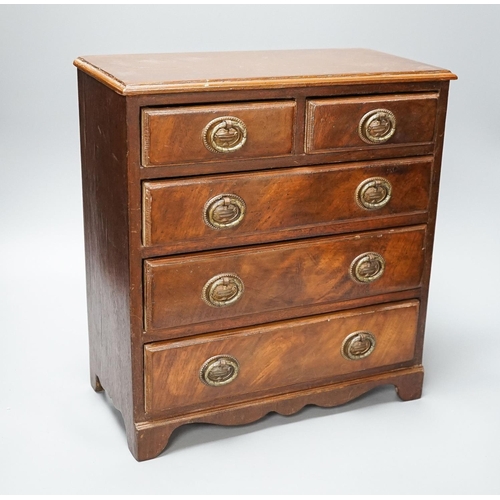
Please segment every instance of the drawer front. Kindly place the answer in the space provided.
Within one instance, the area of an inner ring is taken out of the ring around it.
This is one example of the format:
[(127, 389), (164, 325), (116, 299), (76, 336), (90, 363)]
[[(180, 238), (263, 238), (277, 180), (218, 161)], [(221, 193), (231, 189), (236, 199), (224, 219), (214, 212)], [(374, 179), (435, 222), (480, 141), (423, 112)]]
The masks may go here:
[(233, 326), (252, 325), (252, 314), (288, 310), (293, 318), (293, 307), (330, 303), (419, 287), (423, 267), (425, 226), (402, 229), (371, 232), (346, 236), (301, 240), (296, 242), (193, 255), (145, 260), (145, 294), (146, 330), (155, 330), (202, 323), (206, 331), (216, 330), (218, 321), (229, 318), (235, 320)]
[(170, 341), (145, 345), (146, 409), (147, 413), (186, 411), (222, 405), (310, 386), (329, 383), (333, 378), (406, 362), (413, 360), (418, 316), (418, 300), (401, 303), (361, 309), (272, 324), (216, 335), (207, 335), (183, 341)]
[(348, 98), (316, 99), (309, 100), (307, 104), (306, 135), (306, 152), (317, 153), (335, 149), (348, 148), (360, 149), (410, 145), (430, 143), (434, 140), (438, 93), (424, 93), (422, 94), (405, 94), (389, 96), (372, 96)]
[(215, 176), (166, 181), (152, 181), (143, 183), (143, 241), (145, 246), (169, 246), (173, 248), (191, 243), (203, 248), (239, 245), (251, 240), (256, 242), (278, 240), (285, 233), (315, 226), (319, 235), (323, 227), (352, 219), (363, 219), (425, 212), (428, 206), (432, 161), (427, 159), (402, 160), (290, 169), (259, 173)]
[(295, 116), (295, 101), (277, 101), (240, 104), (159, 108), (146, 108), (142, 110), (142, 162), (144, 166), (155, 166), (184, 163), (228, 160), (241, 158), (270, 157), (292, 154)]

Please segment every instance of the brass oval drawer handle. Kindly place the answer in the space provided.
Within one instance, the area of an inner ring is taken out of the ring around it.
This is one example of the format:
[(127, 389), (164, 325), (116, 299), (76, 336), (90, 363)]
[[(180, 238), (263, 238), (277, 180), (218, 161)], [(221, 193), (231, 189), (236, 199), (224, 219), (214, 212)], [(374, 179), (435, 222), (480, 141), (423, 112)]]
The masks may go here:
[(244, 286), (243, 282), (236, 274), (228, 273), (223, 273), (213, 277), (204, 285), (202, 293), (202, 299), (209, 305), (215, 307), (225, 307), (233, 304), (240, 299), (244, 291)]
[(390, 183), (387, 179), (380, 177), (376, 177), (367, 179), (360, 183), (356, 190), (355, 197), (357, 203), (361, 208), (369, 210), (375, 210), (384, 207), (388, 203), (391, 198), (392, 192), (392, 187)]
[(204, 207), (203, 214), (203, 218), (206, 225), (213, 229), (223, 229), (235, 227), (243, 220), (246, 210), (246, 204), (242, 198), (233, 194), (220, 194), (207, 201)]
[(247, 129), (245, 123), (239, 118), (231, 116), (223, 116), (210, 121), (203, 130), (202, 135), (203, 143), (208, 150), (215, 153), (230, 153), (239, 149), (245, 144), (247, 137)]
[(380, 254), (373, 252), (367, 252), (356, 257), (351, 264), (350, 271), (351, 278), (358, 283), (370, 283), (378, 279), (383, 275), (385, 268), (385, 260)]
[(343, 342), (341, 352), (343, 357), (349, 360), (356, 360), (364, 358), (370, 355), (375, 348), (376, 344), (375, 336), (371, 333), (367, 331), (357, 331), (359, 332), (354, 332), (347, 336)]
[(364, 115), (359, 122), (358, 131), (360, 138), (365, 142), (369, 144), (379, 144), (388, 141), (394, 134), (396, 130), (396, 119), (394, 114), (390, 111), (386, 109), (377, 109), (369, 112)]
[(235, 380), (239, 372), (239, 363), (236, 358), (228, 355), (219, 355), (210, 358), (204, 362), (200, 370), (200, 378), (202, 382), (210, 386), (216, 386), (214, 387), (225, 385)]

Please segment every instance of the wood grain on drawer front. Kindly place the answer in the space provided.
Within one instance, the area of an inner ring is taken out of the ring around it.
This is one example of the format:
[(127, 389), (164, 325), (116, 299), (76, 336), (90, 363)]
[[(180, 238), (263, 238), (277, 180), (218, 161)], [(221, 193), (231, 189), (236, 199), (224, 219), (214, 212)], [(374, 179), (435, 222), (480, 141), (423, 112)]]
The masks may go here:
[[(293, 307), (330, 303), (419, 287), (423, 266), (425, 225), (407, 228), (372, 232), (343, 236), (302, 240), (294, 242), (176, 257), (145, 260), (145, 316), (147, 330), (165, 329), (199, 323), (206, 325), (206, 331), (215, 330), (218, 320), (231, 318), (237, 320), (233, 326), (242, 326), (252, 324), (252, 314), (288, 310), (293, 318)], [(212, 277), (226, 273), (234, 274), (243, 282), (244, 290), (239, 300), (224, 307), (213, 307), (203, 301), (202, 292), (205, 285)], [(367, 252), (379, 253), (385, 261), (385, 271), (377, 281), (362, 284), (354, 281), (350, 274), (351, 264), (355, 258)]]
[[(313, 99), (308, 101), (307, 106), (306, 131), (306, 152), (311, 153), (317, 153), (335, 149), (346, 148), (365, 149), (414, 144), (430, 143), (434, 140), (438, 93), (422, 93), (420, 94), (403, 94), (388, 96), (372, 96), (347, 98)], [(396, 121), (396, 129), (394, 134), (388, 141), (381, 144), (368, 144), (361, 139), (358, 129), (361, 120), (367, 113), (377, 109), (387, 109), (394, 114)]]
[[(292, 388), (296, 389), (327, 383), (336, 377), (406, 362), (413, 360), (419, 305), (417, 300), (402, 303), (378, 306), (272, 324), (215, 335), (206, 335), (182, 341), (170, 341), (145, 345), (145, 371), (146, 411), (150, 413), (161, 412), (174, 413), (179, 410), (199, 409), (233, 403), (254, 397), (279, 393)], [(200, 370), (206, 360), (219, 355), (228, 355), (236, 359), (239, 364), (239, 373), (233, 381), (223, 386), (208, 386), (200, 380)], [(355, 360), (347, 359), (341, 354), (342, 345), (346, 336), (359, 331), (368, 331), (375, 337), (375, 348), (367, 357)]]
[[(277, 240), (295, 230), (315, 226), (318, 234), (335, 224), (343, 221), (387, 217), (395, 215), (422, 213), (427, 211), (432, 162), (431, 158), (370, 162), (289, 169), (258, 173), (213, 176), (164, 181), (152, 181), (143, 183), (143, 241), (145, 246), (163, 245), (166, 249), (179, 247), (188, 243), (200, 242), (202, 248), (243, 244), (250, 239), (257, 242)], [(238, 225), (220, 229), (209, 226), (204, 220), (205, 203), (221, 194), (234, 194), (245, 202), (245, 214)], [(390, 200), (384, 207), (367, 210), (356, 203), (356, 193), (358, 186), (369, 178), (385, 178), (392, 187)]]
[[(220, 161), (243, 158), (283, 156), (291, 154), (293, 150), (294, 123), (296, 106), (294, 101), (274, 101), (237, 104), (159, 108), (146, 108), (142, 110), (142, 162), (144, 166), (154, 166), (183, 163), (211, 161)], [(243, 121), (247, 129), (247, 138), (241, 149), (227, 153), (212, 152), (205, 146), (202, 135), (205, 128), (212, 120), (225, 116), (232, 116)]]

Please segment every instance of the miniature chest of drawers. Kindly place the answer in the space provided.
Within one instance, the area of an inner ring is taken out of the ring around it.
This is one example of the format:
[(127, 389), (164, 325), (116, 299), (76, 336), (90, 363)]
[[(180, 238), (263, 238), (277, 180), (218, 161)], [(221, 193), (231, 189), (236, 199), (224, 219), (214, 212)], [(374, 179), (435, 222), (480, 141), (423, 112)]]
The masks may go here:
[(252, 422), (272, 411), (289, 415), (309, 404), (332, 406), (342, 404), (382, 384), (393, 384), (402, 400), (420, 398), (423, 378), (422, 352), (449, 81), (457, 77), (446, 70), (367, 49), (96, 56), (77, 58), (80, 113), (91, 381), (95, 390), (105, 390), (123, 415), (130, 449), (138, 460), (153, 458), (163, 451), (174, 428), (194, 422), (234, 425)]

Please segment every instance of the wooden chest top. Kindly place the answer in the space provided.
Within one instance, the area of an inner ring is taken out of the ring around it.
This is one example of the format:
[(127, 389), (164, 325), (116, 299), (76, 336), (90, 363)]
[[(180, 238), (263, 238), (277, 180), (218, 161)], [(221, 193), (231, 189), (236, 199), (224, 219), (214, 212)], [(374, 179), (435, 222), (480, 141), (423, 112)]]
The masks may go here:
[(371, 50), (370, 49), (322, 49), (275, 51), (221, 52), (109, 55), (82, 56), (75, 60), (75, 66), (123, 95), (156, 94), (184, 91), (195, 92), (257, 88), (276, 88), (347, 84), (432, 81), (457, 79), (455, 75), (447, 70), (407, 59)]

